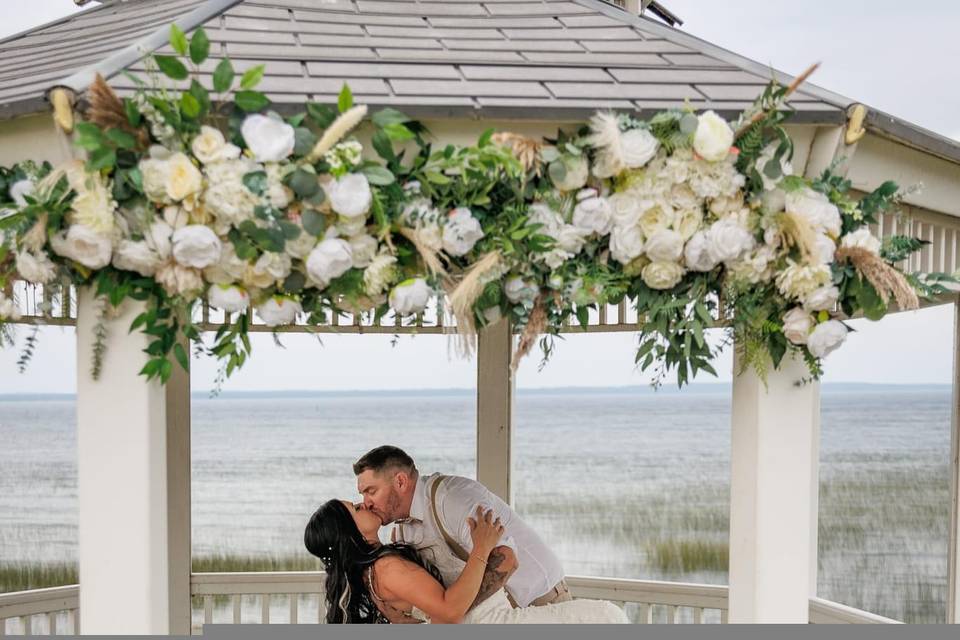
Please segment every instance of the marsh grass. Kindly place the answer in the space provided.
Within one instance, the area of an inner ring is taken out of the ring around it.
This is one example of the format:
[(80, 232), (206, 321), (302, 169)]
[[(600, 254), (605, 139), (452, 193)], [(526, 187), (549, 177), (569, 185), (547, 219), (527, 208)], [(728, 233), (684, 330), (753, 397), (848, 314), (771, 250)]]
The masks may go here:
[(695, 573), (704, 571), (727, 572), (729, 563), (729, 550), (726, 544), (713, 542), (682, 540), (659, 540), (649, 544), (647, 551), (649, 561), (657, 566), (662, 573), (669, 574)]

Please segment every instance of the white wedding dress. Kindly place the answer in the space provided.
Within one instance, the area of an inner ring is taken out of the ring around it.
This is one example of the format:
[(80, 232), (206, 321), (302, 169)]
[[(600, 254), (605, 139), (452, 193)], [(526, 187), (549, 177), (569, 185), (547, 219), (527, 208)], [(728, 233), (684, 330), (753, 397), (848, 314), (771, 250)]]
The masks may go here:
[[(463, 624), (628, 624), (629, 620), (621, 608), (609, 601), (589, 600), (581, 599), (535, 607), (513, 608), (507, 598), (506, 592), (501, 589), (466, 614)], [(429, 617), (415, 607), (411, 615), (427, 623), (430, 623)]]

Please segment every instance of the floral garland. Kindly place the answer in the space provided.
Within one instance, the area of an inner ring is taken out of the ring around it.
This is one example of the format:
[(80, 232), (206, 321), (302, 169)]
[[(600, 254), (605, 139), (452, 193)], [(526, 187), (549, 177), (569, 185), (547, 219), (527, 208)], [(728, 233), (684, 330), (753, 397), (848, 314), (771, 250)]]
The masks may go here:
[[(894, 265), (921, 248), (923, 241), (908, 237), (874, 238), (868, 229), (902, 194), (889, 182), (857, 201), (849, 196), (850, 183), (828, 171), (814, 181), (791, 175), (792, 142), (783, 129), (785, 99), (797, 87), (772, 84), (733, 125), (710, 111), (668, 110), (645, 121), (624, 114), (597, 113), (587, 125), (545, 141), (489, 131), (474, 146), (433, 149), (425, 126), (390, 108), (372, 114), (374, 161), (349, 133), (368, 116), (345, 86), (336, 108), (311, 102), (297, 115), (281, 119), (257, 89), (265, 67), (252, 68), (238, 78), (229, 59), (219, 62), (208, 89), (201, 83), (198, 68), (207, 58), (210, 44), (201, 28), (189, 39), (174, 25), (170, 39), (177, 56), (153, 56), (134, 96), (120, 100), (101, 78), (91, 87), (87, 121), (76, 126), (75, 142), (88, 157), (57, 168), (26, 162), (0, 172), (0, 291), (18, 278), (32, 283), (89, 285), (112, 308), (129, 298), (147, 303), (131, 327), (150, 336), (143, 376), (168, 380), (175, 360), (188, 367), (184, 336), (222, 362), (221, 381), (246, 362), (251, 350), (248, 332), (253, 312), (271, 328), (291, 323), (299, 316), (316, 326), (331, 312), (418, 314), (435, 295), (447, 295), (467, 351), (477, 328), (506, 316), (522, 331), (514, 364), (539, 340), (546, 360), (553, 351), (553, 339), (572, 317), (586, 327), (589, 309), (629, 299), (641, 317), (636, 361), (642, 370), (655, 368), (657, 382), (673, 369), (681, 386), (710, 366), (718, 351), (703, 337), (707, 328), (726, 324), (741, 351), (741, 362), (763, 374), (792, 350), (803, 355), (814, 378), (821, 374), (821, 360), (845, 340), (849, 316), (881, 318), (892, 303), (905, 310), (945, 291), (945, 274), (903, 274)], [(206, 346), (193, 316), (201, 299), (233, 316)], [(0, 325), (7, 340), (18, 307), (0, 292)], [(163, 76), (190, 84), (182, 91), (164, 87)]]

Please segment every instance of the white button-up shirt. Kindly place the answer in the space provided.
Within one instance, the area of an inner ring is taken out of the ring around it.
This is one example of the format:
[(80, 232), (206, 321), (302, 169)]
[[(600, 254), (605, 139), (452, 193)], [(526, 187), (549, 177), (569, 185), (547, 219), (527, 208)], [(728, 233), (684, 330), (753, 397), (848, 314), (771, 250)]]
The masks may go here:
[[(494, 518), (499, 517), (504, 527), (504, 533), (499, 545), (512, 548), (518, 560), (518, 568), (506, 584), (506, 589), (521, 608), (545, 594), (564, 578), (564, 571), (558, 558), (544, 543), (537, 533), (524, 522), (510, 506), (477, 481), (457, 476), (447, 476), (436, 492), (437, 511), (446, 531), (469, 554), (473, 547), (467, 518), (476, 516), (477, 506), (494, 511)], [(450, 586), (461, 573), (465, 565), (447, 545), (434, 519), (431, 501), (431, 487), (440, 474), (434, 474), (427, 477), (419, 476), (410, 511), (410, 521), (396, 524), (396, 539), (416, 547), (427, 561), (436, 566), (443, 578), (446, 586)]]

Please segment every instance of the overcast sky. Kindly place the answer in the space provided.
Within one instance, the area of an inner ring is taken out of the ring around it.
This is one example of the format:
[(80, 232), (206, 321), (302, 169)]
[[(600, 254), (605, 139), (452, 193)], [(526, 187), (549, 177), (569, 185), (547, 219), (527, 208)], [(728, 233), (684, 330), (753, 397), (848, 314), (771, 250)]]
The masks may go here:
[[(955, 32), (960, 20), (960, 3), (944, 0), (907, 3), (891, 0), (875, 0), (869, 3), (820, 0), (739, 0), (735, 2), (710, 2), (703, 0), (664, 0), (664, 4), (685, 20), (684, 30), (733, 51), (794, 74), (816, 61), (824, 63), (813, 79), (817, 84), (945, 135), (960, 139), (960, 92), (955, 65), (960, 58), (960, 41)], [(226, 385), (225, 389), (327, 389), (473, 387), (476, 379), (475, 364), (448, 357), (447, 339), (433, 336), (404, 337), (392, 348), (389, 336), (326, 336), (322, 347), (310, 336), (284, 336), (285, 349), (275, 348), (269, 335), (255, 338), (253, 360)], [(826, 361), (827, 381), (890, 383), (947, 383), (951, 380), (953, 308), (942, 307), (888, 317), (882, 323), (854, 322), (857, 332)], [(536, 352), (519, 368), (518, 383), (521, 387), (579, 386), (616, 386), (646, 383), (646, 378), (633, 369), (634, 334), (572, 336), (559, 344), (556, 357), (539, 373)], [(0, 392), (66, 392), (75, 390), (76, 356), (72, 331), (46, 327), (30, 370), (22, 376), (15, 372), (16, 351), (0, 351)], [(72, 0), (32, 0), (24, 3), (11, 3), (0, 25), (0, 38), (75, 12)], [(216, 374), (213, 361), (206, 359), (194, 363), (193, 388), (208, 389)], [(718, 364), (721, 380), (730, 380), (731, 359), (728, 353)]]

